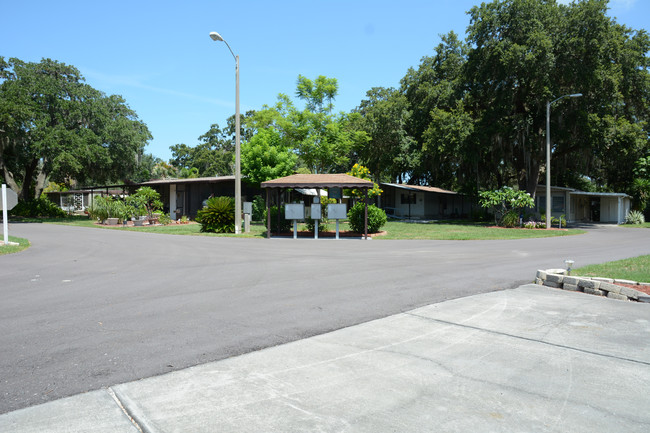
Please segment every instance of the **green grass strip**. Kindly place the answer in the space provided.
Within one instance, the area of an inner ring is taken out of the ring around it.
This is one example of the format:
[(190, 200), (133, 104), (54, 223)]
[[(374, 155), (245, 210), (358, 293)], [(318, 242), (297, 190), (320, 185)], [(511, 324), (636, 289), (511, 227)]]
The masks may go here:
[(599, 277), (619, 279), (625, 279), (640, 282), (650, 282), (650, 255), (642, 256), (610, 262), (598, 265), (590, 265), (572, 270), (572, 276), (584, 276)]
[(30, 246), (30, 242), (26, 239), (17, 237), (9, 236), (8, 238), (9, 242), (18, 243), (20, 245), (4, 245), (4, 239), (0, 237), (0, 255), (3, 255), (15, 253), (22, 251), (26, 249)]

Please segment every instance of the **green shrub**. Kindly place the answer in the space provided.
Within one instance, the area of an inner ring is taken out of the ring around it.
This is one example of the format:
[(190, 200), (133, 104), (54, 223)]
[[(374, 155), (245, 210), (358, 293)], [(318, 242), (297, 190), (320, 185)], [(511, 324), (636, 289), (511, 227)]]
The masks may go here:
[(501, 224), (500, 225), (507, 228), (511, 228), (518, 227), (519, 225), (519, 213), (516, 211), (511, 210), (504, 215), (501, 220)]
[(630, 211), (627, 215), (625, 220), (625, 224), (643, 224), (645, 223), (645, 219), (644, 214), (640, 211)]
[[(560, 225), (562, 228), (566, 228), (566, 219), (565, 215), (561, 215), (558, 219), (558, 217), (551, 216), (551, 226), (552, 228), (556, 227), (560, 228)], [(541, 215), (541, 220), (545, 228), (546, 226), (546, 216), (543, 212)]]
[(13, 216), (28, 217), (37, 217), (60, 218), (66, 217), (67, 215), (62, 209), (47, 198), (39, 198), (34, 200), (24, 201), (19, 201), (14, 208), (8, 211), (8, 214)]
[[(368, 205), (368, 233), (375, 233), (379, 232), (382, 226), (386, 223), (387, 219), (386, 212), (382, 209), (378, 208), (374, 205)], [(348, 218), (351, 229), (358, 233), (364, 233), (364, 222), (365, 206), (363, 202), (357, 202), (348, 212)]]
[(201, 232), (230, 233), (235, 233), (235, 201), (233, 197), (222, 196), (209, 198), (205, 207), (197, 212), (196, 220), (201, 226)]
[[(280, 223), (278, 228), (277, 214), (278, 216), (278, 210), (277, 206), (270, 206), (271, 220), (271, 231), (276, 233), (279, 232), (288, 232), (292, 230), (292, 221), (285, 219), (285, 211), (284, 206), (280, 207)], [(264, 212), (263, 219), (265, 226), (268, 230), (266, 209)]]
[(251, 217), (252, 221), (260, 221), (264, 219), (265, 210), (266, 208), (265, 201), (261, 195), (257, 195), (253, 198), (252, 205), (252, 213)]
[(158, 222), (163, 225), (167, 225), (171, 223), (172, 220), (169, 214), (165, 213), (161, 213), (158, 219)]
[(121, 220), (125, 220), (131, 217), (132, 208), (126, 205), (122, 200), (116, 199), (110, 196), (101, 196), (93, 198), (92, 205), (89, 209), (89, 218), (102, 222), (109, 218), (118, 218)]

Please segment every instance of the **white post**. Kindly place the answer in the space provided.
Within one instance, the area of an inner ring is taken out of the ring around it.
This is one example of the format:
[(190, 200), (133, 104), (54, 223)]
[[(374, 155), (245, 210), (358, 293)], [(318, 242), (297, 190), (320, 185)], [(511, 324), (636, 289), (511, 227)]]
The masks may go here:
[(293, 239), (297, 239), (297, 220), (294, 219), (293, 222)]
[(336, 219), (336, 240), (339, 240), (339, 219)]
[(2, 205), (3, 225), (4, 245), (8, 245), (9, 242), (8, 237), (8, 223), (7, 202), (6, 185), (2, 183), (2, 191), (1, 193), (2, 197), (2, 201), (3, 207)]

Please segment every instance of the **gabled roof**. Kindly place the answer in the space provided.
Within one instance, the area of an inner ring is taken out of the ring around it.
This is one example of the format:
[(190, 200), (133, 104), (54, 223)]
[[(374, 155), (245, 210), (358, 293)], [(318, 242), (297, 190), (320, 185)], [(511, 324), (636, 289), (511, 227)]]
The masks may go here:
[(296, 174), (260, 183), (262, 188), (331, 188), (335, 187), (348, 188), (371, 188), (374, 186), (373, 182), (355, 177), (345, 174)]
[(442, 189), (437, 187), (425, 186), (413, 185), (401, 184), (383, 183), (381, 184), (397, 188), (414, 191), (419, 191), (436, 193), (449, 194), (457, 195), (458, 193), (453, 191), (447, 190)]

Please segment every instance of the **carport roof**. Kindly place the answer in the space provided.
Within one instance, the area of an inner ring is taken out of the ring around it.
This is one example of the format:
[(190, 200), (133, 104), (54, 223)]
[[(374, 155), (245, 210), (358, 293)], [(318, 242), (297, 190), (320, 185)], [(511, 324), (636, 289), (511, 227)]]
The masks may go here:
[(334, 187), (351, 188), (372, 188), (374, 184), (370, 181), (351, 176), (347, 174), (296, 174), (260, 183), (262, 188), (330, 188)]

